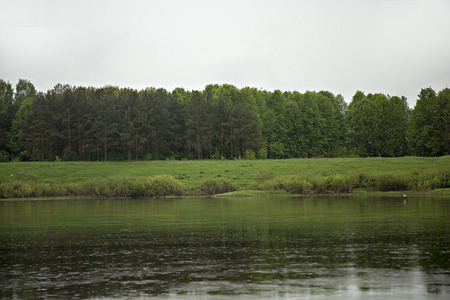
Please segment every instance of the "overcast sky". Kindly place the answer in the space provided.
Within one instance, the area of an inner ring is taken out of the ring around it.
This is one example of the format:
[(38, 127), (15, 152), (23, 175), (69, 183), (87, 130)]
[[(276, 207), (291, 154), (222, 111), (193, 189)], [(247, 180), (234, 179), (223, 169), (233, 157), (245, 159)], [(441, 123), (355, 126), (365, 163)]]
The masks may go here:
[(247, 86), (268, 90), (297, 91), (301, 92), (327, 90), (335, 94), (342, 94), (348, 103), (357, 89), (367, 93), (381, 92), (392, 95), (406, 96), (412, 108), (422, 87), (431, 87), (437, 90), (450, 86), (450, 0), (354, 0), (306, 1), (294, 0), (252, 1), (240, 0), (234, 1), (166, 0), (162, 1), (108, 0), (22, 0), (0, 0), (0, 78), (15, 85), (19, 78), (29, 79), (40, 92), (52, 89), (56, 83), (100, 87), (108, 84), (139, 89), (147, 87), (162, 87), (170, 91), (177, 87), (202, 90), (209, 83), (230, 83), (240, 88)]

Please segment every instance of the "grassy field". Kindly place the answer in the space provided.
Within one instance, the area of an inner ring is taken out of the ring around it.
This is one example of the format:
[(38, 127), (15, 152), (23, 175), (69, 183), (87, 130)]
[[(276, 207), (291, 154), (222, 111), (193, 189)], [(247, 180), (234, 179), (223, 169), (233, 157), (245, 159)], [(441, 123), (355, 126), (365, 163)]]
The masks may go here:
[[(450, 156), (433, 158), (419, 157), (384, 158), (337, 158), (270, 160), (243, 160), (225, 161), (213, 160), (191, 161), (148, 161), (126, 162), (20, 162), (0, 163), (0, 197), (23, 197), (77, 195), (128, 196), (164, 196), (174, 194), (213, 194), (237, 190), (282, 190), (295, 193), (310, 193), (351, 192), (358, 188), (370, 191), (412, 190), (425, 191), (450, 187)], [(148, 180), (156, 175), (158, 180), (152, 181), (153, 189), (160, 189), (168, 180), (170, 187), (167, 191), (161, 191), (162, 194), (140, 193), (149, 189)], [(133, 189), (137, 193), (102, 192), (98, 186), (105, 185), (116, 189), (123, 184), (122, 189)], [(211, 187), (219, 187), (227, 185), (227, 189), (211, 189)], [(177, 189), (177, 192), (171, 192), (170, 188)]]

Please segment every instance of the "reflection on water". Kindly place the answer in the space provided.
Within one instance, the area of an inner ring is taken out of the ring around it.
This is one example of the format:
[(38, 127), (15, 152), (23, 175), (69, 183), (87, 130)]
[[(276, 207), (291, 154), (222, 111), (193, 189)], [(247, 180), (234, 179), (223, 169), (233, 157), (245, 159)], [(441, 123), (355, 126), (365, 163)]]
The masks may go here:
[(100, 298), (146, 298), (150, 297), (190, 299), (207, 298), (269, 298), (356, 299), (379, 298), (414, 299), (447, 298), (450, 294), (450, 197), (409, 198), (406, 203), (400, 198), (308, 198), (238, 198), (220, 199), (198, 198), (174, 199), (24, 201), (0, 202), (0, 299), (69, 298), (73, 299)]

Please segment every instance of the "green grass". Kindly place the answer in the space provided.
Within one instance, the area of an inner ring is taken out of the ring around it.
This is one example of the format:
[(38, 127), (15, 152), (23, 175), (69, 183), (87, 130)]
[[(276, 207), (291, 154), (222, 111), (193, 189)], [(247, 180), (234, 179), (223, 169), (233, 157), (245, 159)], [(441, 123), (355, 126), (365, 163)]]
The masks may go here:
[[(220, 190), (221, 183), (233, 186), (237, 191), (254, 190), (283, 190), (300, 193), (348, 193), (355, 189), (365, 189), (369, 191), (383, 191), (410, 190), (425, 191), (450, 187), (450, 156), (431, 158), (423, 157), (379, 158), (338, 158), (267, 160), (241, 160), (225, 161), (213, 160), (191, 161), (149, 161), (127, 162), (18, 162), (0, 163), (0, 197), (31, 197), (73, 195), (83, 194), (82, 190), (97, 180), (99, 184), (105, 186), (105, 194), (130, 196), (131, 195), (111, 188), (124, 180), (123, 189), (134, 187), (140, 182), (146, 182), (157, 175), (169, 175), (164, 179), (173, 186), (179, 184), (176, 195), (183, 188), (183, 194), (197, 194), (205, 189), (205, 182), (214, 182), (216, 189)], [(142, 191), (138, 186), (137, 195)]]

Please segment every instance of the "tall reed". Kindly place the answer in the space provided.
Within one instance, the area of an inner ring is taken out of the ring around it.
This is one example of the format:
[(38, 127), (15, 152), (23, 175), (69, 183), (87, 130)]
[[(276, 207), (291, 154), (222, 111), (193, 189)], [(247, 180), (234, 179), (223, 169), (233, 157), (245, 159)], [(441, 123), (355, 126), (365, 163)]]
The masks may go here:
[(300, 175), (289, 175), (279, 176), (264, 183), (263, 189), (274, 190), (284, 190), (288, 192), (301, 194), (306, 193), (350, 193), (356, 188), (364, 188), (370, 191), (402, 191), (407, 190), (428, 191), (433, 189), (450, 187), (450, 168), (437, 168), (439, 169), (428, 170), (419, 174), (404, 171), (390, 172), (369, 172), (361, 170), (339, 174), (323, 175), (312, 175), (308, 176)]
[(181, 196), (185, 190), (185, 186), (180, 182), (176, 180), (173, 176), (167, 175), (158, 175), (148, 178), (137, 178), (126, 176), (116, 176), (92, 179), (80, 185), (78, 190), (74, 190), (76, 194), (88, 196), (117, 197), (156, 197), (177, 196)]
[(201, 185), (199, 189), (199, 193), (202, 194), (212, 195), (234, 191), (237, 189), (236, 186), (231, 179), (220, 177), (215, 178), (211, 177), (204, 180), (201, 184)]

